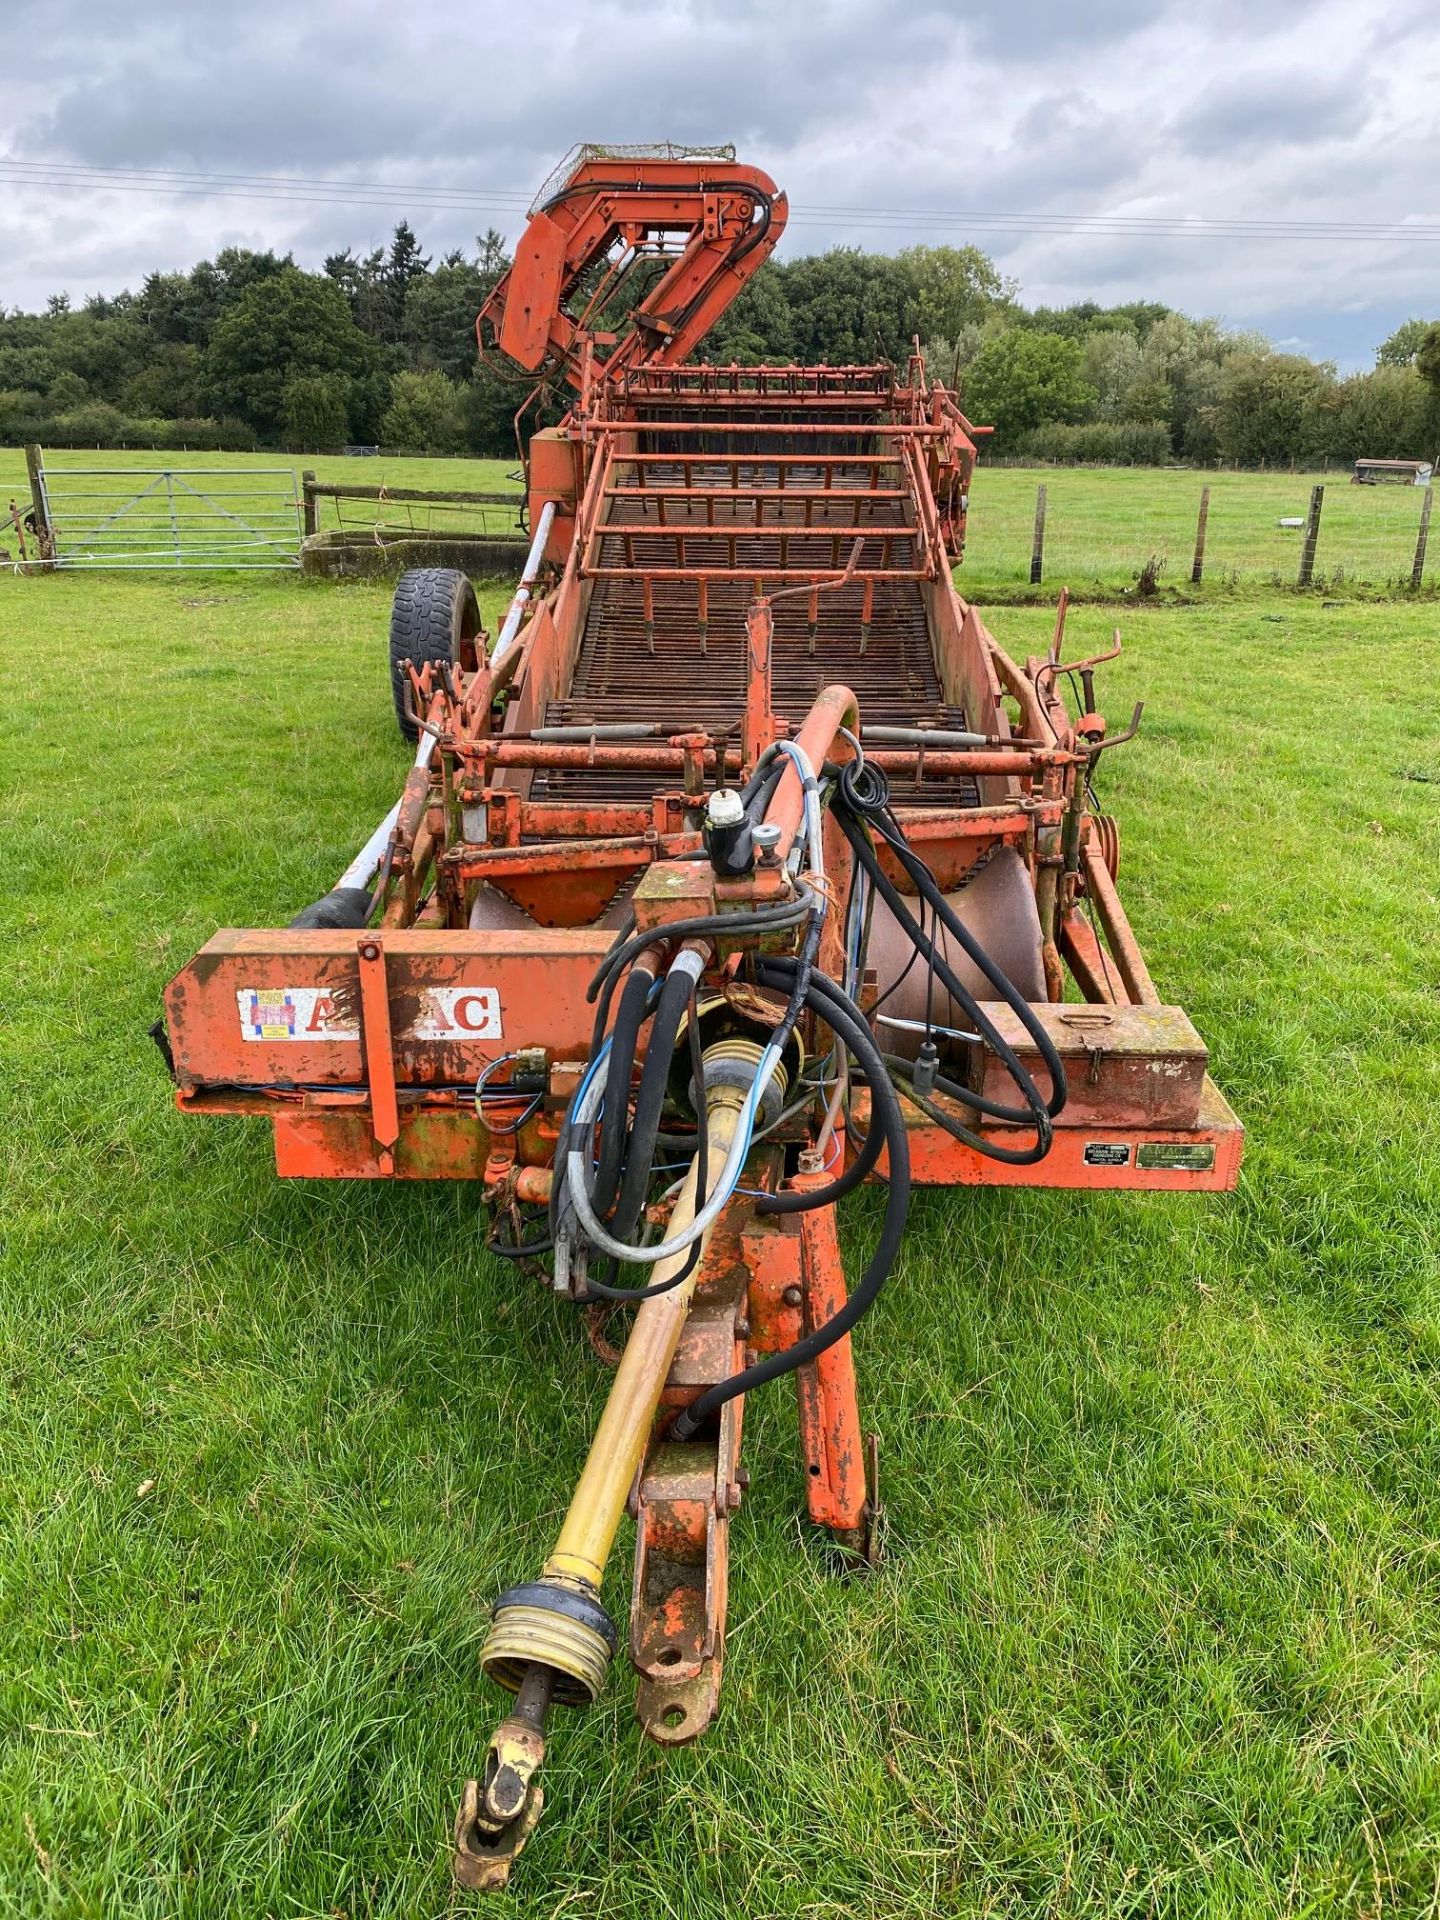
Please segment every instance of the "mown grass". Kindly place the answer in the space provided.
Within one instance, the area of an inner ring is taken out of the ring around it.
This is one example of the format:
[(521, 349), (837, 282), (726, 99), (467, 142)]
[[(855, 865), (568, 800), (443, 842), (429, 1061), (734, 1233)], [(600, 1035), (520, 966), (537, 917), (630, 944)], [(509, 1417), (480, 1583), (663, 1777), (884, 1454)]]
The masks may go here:
[[(1414, 487), (1349, 485), (1347, 474), (1203, 473), (1192, 469), (984, 468), (972, 495), (965, 577), (968, 590), (1021, 598), (1028, 583), (1037, 485), (1048, 490), (1044, 581), (1069, 584), (1078, 595), (1130, 590), (1147, 561), (1157, 559), (1162, 593), (1196, 598), (1190, 577), (1201, 488), (1210, 485), (1205, 581), (1198, 597), (1229, 597), (1236, 587), (1291, 587), (1296, 581), (1303, 535), (1277, 523), (1307, 513), (1312, 485), (1322, 480), (1326, 488), (1314, 583), (1324, 590), (1409, 586), (1423, 495)], [(174, 464), (206, 468), (266, 466), (313, 470), (322, 481), (448, 490), (505, 490), (514, 484), (515, 461), (376, 457), (56, 452), (47, 459), (56, 476), (92, 464), (138, 469)], [(25, 494), (25, 466), (21, 449), (0, 449), (0, 503)], [(321, 502), (322, 525), (366, 526), (373, 510), (354, 502)], [(382, 515), (388, 525), (425, 524), (425, 510), (394, 504)], [(1440, 528), (1429, 543), (1424, 582), (1430, 588), (1440, 579)], [(462, 522), (452, 510), (434, 509), (430, 522), (443, 530)], [(487, 527), (502, 532), (501, 515), (491, 508)]]
[[(1113, 712), (1147, 698), (1143, 735), (1107, 763), (1103, 797), (1124, 825), (1123, 887), (1160, 983), (1195, 1016), (1250, 1137), (1239, 1194), (1213, 1198), (923, 1193), (897, 1273), (857, 1342), (867, 1417), (880, 1432), (892, 1552), (873, 1582), (837, 1581), (797, 1518), (803, 1495), (786, 1392), (757, 1395), (746, 1413), (752, 1489), (734, 1530), (733, 1622), (723, 1718), (697, 1749), (666, 1755), (637, 1738), (623, 1668), (602, 1707), (556, 1725), (545, 1818), (505, 1904), (515, 1915), (1422, 1915), (1440, 1887), (1440, 1149), (1440, 965), (1433, 609), (1285, 603), (1136, 613), (1103, 687)], [(277, 1183), (263, 1123), (181, 1120), (146, 1034), (163, 981), (218, 924), (276, 924), (324, 886), (392, 796), (404, 763), (382, 670), (386, 594), (372, 586), (58, 578), (0, 588), (0, 764), (7, 828), (0, 905), (0, 1099), (4, 1103), (0, 1573), (0, 1908), (23, 1916), (424, 1915), (467, 1909), (447, 1885), (448, 1822), (499, 1705), (476, 1671), (484, 1599), (539, 1564), (577, 1471), (608, 1380), (564, 1309), (484, 1255), (474, 1190)], [(1016, 608), (993, 622), (1014, 653), (1040, 649), (1050, 616)], [(845, 1207), (847, 1250), (861, 1257), (879, 1213), (872, 1193)], [(1078, 609), (1072, 638), (1099, 644), (1113, 615)], [(607, 1597), (624, 1612), (626, 1537)]]

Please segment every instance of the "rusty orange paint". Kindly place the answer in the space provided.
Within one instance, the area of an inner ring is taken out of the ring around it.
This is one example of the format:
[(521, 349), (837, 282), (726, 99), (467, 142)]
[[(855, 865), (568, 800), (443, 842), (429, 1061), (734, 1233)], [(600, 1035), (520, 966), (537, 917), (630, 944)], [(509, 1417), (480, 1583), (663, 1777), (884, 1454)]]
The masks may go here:
[[(850, 1339), (847, 1334), (796, 1375), (798, 1408), (807, 1472), (807, 1504), (812, 1521), (841, 1534), (858, 1536), (866, 1519), (867, 1491), (855, 1372)], [(805, 1319), (810, 1327), (824, 1326), (844, 1305), (847, 1299), (834, 1206), (800, 1215)], [(796, 1184), (823, 1184), (824, 1176), (799, 1176)]]
[[(409, 715), (434, 738), (430, 760), (408, 774), (368, 930), (219, 932), (167, 986), (166, 1013), (183, 1111), (267, 1114), (284, 1177), (479, 1179), (493, 1210), (545, 1207), (563, 1119), (592, 1054), (594, 1005), (587, 992), (612, 942), (634, 930), (667, 962), (694, 917), (731, 916), (791, 898), (805, 794), (788, 759), (770, 806), (780, 858), (721, 875), (700, 856), (710, 790), (745, 783), (774, 741), (796, 740), (818, 773), (853, 754), (846, 728), (887, 780), (906, 834), (948, 894), (1005, 849), (1040, 956), (1039, 1009), (1073, 1066), (1074, 1091), (1043, 1160), (1020, 1167), (991, 1160), (906, 1106), (912, 1177), (917, 1183), (1214, 1193), (1236, 1184), (1243, 1136), (1181, 1014), (1162, 1005), (1115, 885), (1114, 834), (1084, 817), (1096, 758), (1118, 743), (1092, 702), (1094, 661), (1078, 662), (1085, 711), (1071, 719), (1062, 689), (1063, 595), (1048, 656), (1017, 665), (954, 585), (981, 435), (917, 349), (906, 367), (708, 366), (692, 357), (707, 328), (771, 253), (787, 209), (769, 176), (720, 155), (586, 151), (550, 189), (478, 320), (480, 346), (569, 382), (575, 402), (523, 450), (531, 526), (554, 512), (523, 623), (501, 658), (480, 644), (409, 668)], [(808, 1169), (831, 1124), (842, 1155), (870, 1122), (867, 1091), (851, 1086), (848, 1108), (785, 1108), (780, 1135), (763, 1137), (711, 1235), (631, 1495), (637, 1533), (630, 1641), (640, 1723), (658, 1743), (685, 1744), (714, 1716), (723, 1664), (731, 1518), (741, 1505), (743, 1398), (685, 1443), (670, 1437), (675, 1412), (758, 1356), (782, 1351), (841, 1311), (847, 1295), (834, 1206), (762, 1218), (752, 1194), (833, 1180)], [(845, 1337), (795, 1373), (807, 1514), (852, 1552), (868, 1552), (874, 1521), (851, 1342)], [(702, 935), (706, 1019), (767, 1030), (777, 1015), (747, 969), (758, 937), (743, 921)], [(853, 849), (829, 817), (812, 886), (830, 902), (816, 965), (842, 979)], [(945, 1069), (1004, 1097), (960, 1036)], [(614, 325), (629, 262), (648, 261), (630, 317)], [(875, 943), (855, 992), (868, 1009), (884, 994)], [(830, 1042), (809, 1014), (798, 1032), (813, 1060)], [(1007, 1146), (1030, 1132), (983, 1120), (984, 1136)]]

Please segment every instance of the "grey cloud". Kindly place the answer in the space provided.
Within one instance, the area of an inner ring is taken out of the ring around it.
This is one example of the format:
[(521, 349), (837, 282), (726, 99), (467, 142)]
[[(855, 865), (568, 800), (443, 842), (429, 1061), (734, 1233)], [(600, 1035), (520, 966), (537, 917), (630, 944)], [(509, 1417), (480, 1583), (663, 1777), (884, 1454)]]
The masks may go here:
[(133, 37), (113, 39), (114, 7), (65, 0), (79, 73), (24, 130), (27, 144), (93, 163), (179, 165), (351, 167), (403, 155), (495, 178), (497, 147), (534, 164), (555, 145), (573, 138), (794, 141), (819, 123), (863, 112), (875, 88), (901, 84), (953, 31), (944, 17), (891, 0), (844, 0), (765, 14), (756, 6), (641, 8), (633, 4), (556, 10), (536, 35), (518, 14), (507, 23), (455, 13), (425, 31), (414, 14), (370, 10), (351, 33), (296, 29), (294, 10), (267, 0), (199, 27), (195, 10), (163, 6), (142, 18)]
[[(1289, 315), (1282, 328), (1346, 359), (1366, 322), (1356, 303), (1440, 313), (1440, 245), (1263, 244), (1019, 233), (927, 220), (927, 212), (1072, 212), (1392, 221), (1433, 206), (1433, 101), (1440, 82), (1440, 40), (1429, 26), (1433, 0), (1306, 0), (1301, 27), (1292, 0), (1096, 0), (610, 0), (549, 0), (526, 7), (444, 0), (403, 8), (388, 0), (149, 1), (138, 12), (105, 0), (14, 0), (8, 19), (18, 55), (0, 69), (0, 146), (17, 155), (100, 165), (302, 175), (311, 198), (290, 201), (41, 189), (0, 199), (0, 299), (36, 305), (53, 289), (113, 291), (155, 267), (187, 264), (233, 239), (295, 251), (309, 265), (341, 245), (373, 246), (409, 211), (430, 251), (462, 243), (491, 222), (514, 238), (522, 205), (573, 140), (731, 140), (791, 191), (790, 253), (846, 242), (879, 249), (927, 239), (981, 244), (1034, 300), (1149, 296), (1254, 324)], [(440, 187), (495, 191), (495, 203), (444, 211), (426, 197)], [(396, 205), (346, 194), (345, 179), (406, 183)], [(830, 211), (837, 206), (908, 210), (865, 223)]]
[(1190, 108), (1173, 120), (1171, 129), (1185, 150), (1199, 158), (1222, 152), (1252, 152), (1265, 147), (1317, 145), (1357, 134), (1370, 118), (1373, 104), (1350, 76), (1329, 78), (1297, 72), (1256, 76), (1213, 83)]

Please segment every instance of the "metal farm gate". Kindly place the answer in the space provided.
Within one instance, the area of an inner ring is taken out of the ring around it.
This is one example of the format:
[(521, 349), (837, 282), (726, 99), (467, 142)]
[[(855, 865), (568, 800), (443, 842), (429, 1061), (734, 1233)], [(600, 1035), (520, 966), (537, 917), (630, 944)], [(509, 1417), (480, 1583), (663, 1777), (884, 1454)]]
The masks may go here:
[(138, 469), (106, 467), (47, 469), (37, 461), (30, 470), (37, 533), (47, 534), (52, 565), (63, 570), (296, 569), (303, 534), (300, 497), (293, 470), (279, 467)]

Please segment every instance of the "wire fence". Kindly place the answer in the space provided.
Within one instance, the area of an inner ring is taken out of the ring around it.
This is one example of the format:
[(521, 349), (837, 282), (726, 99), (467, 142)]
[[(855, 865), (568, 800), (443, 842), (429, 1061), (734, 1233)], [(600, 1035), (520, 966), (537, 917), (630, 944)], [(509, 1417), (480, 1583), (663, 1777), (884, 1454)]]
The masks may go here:
[[(1401, 485), (1355, 486), (1342, 472), (1288, 474), (1178, 469), (995, 466), (983, 459), (972, 488), (962, 588), (969, 595), (1025, 585), (1031, 580), (1038, 488), (1047, 490), (1039, 579), (1043, 585), (1109, 593), (1131, 591), (1148, 567), (1160, 588), (1191, 588), (1201, 499), (1208, 496), (1201, 579), (1207, 590), (1246, 585), (1294, 588), (1300, 580), (1314, 486), (1325, 487), (1312, 555), (1311, 585), (1317, 589), (1349, 584), (1389, 593), (1412, 589), (1424, 503), (1434, 490)], [(511, 504), (421, 507), (419, 501), (347, 502), (320, 500), (318, 526), (359, 533), (381, 520), (396, 533), (467, 525), (470, 531), (498, 534), (515, 519)], [(513, 488), (510, 463), (419, 458), (386, 461), (331, 458), (321, 467), (325, 480), (374, 483), (382, 477), (391, 488)], [(0, 510), (14, 497), (24, 509), (29, 497), (23, 451), (0, 449)], [(1438, 513), (1428, 533), (1418, 581), (1430, 590), (1440, 585), (1440, 517)], [(214, 460), (255, 483), (256, 470), (274, 463), (274, 456)], [(151, 474), (115, 475), (116, 489), (138, 492)], [(222, 483), (211, 471), (190, 476), (195, 487), (212, 496)], [(282, 538), (293, 551), (293, 507), (271, 501), (287, 518)], [(64, 484), (71, 484), (72, 456), (48, 468)], [(0, 547), (19, 557), (13, 532), (0, 534)]]
[[(1215, 475), (1176, 469), (987, 468), (982, 464), (972, 488), (963, 579), (968, 589), (1039, 581), (1073, 586), (1132, 587), (1146, 570), (1160, 587), (1194, 584), (1199, 551), (1199, 580), (1213, 585), (1270, 584), (1278, 587), (1360, 585), (1392, 591), (1440, 583), (1440, 519), (1430, 534), (1426, 505), (1434, 489), (1403, 485), (1352, 485), (1343, 475), (1226, 473)], [(1036, 546), (1043, 488), (1043, 526)]]
[(345, 496), (319, 492), (306, 522), (317, 531), (370, 534), (380, 537), (480, 535), (496, 539), (520, 537), (524, 529), (525, 496), (517, 492), (507, 500), (474, 501), (422, 500), (392, 497), (385, 489), (376, 489), (377, 498)]

